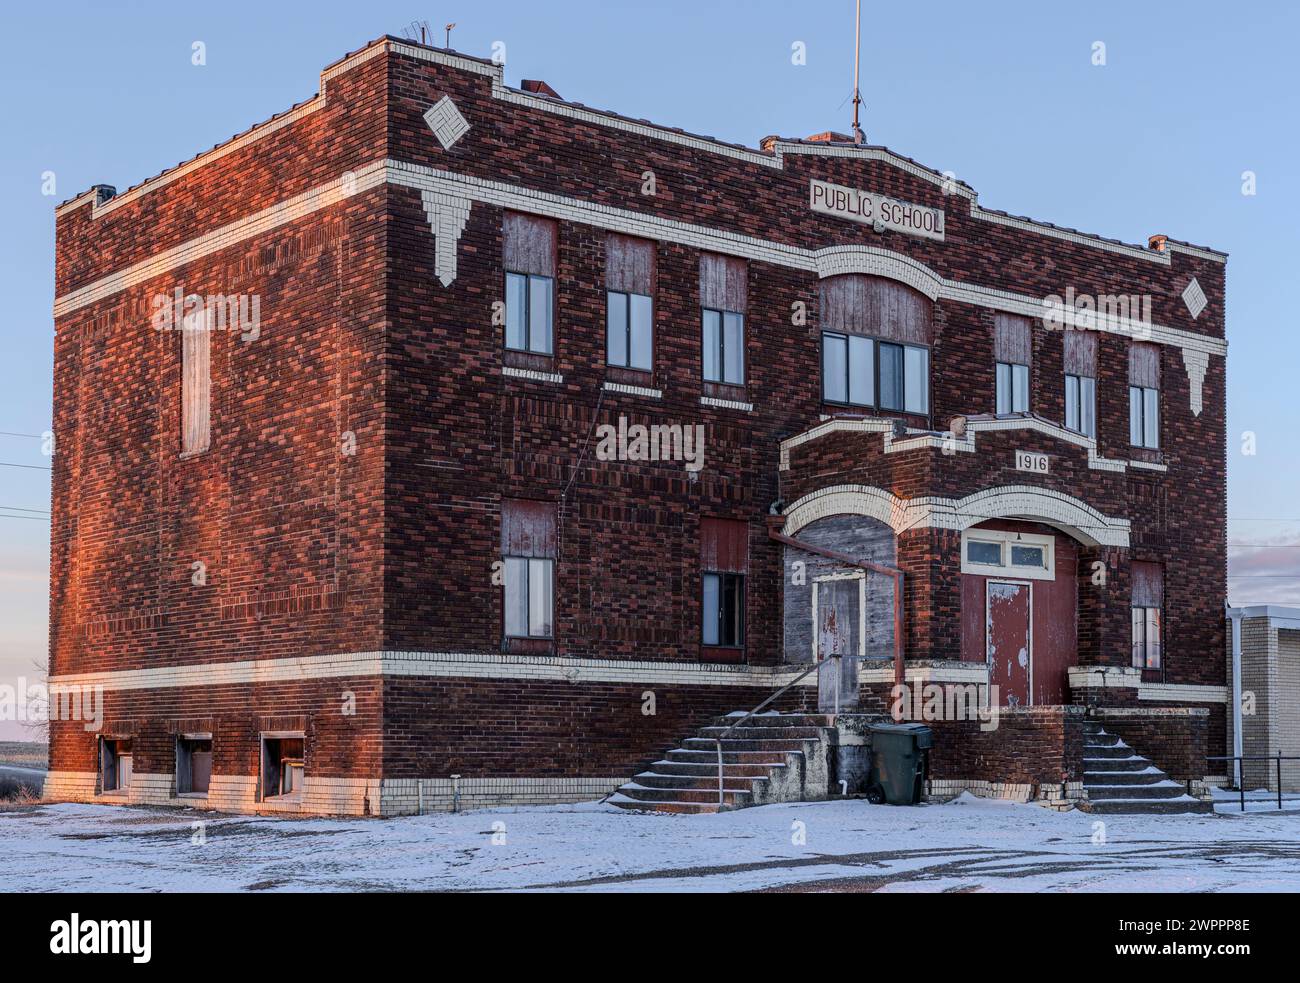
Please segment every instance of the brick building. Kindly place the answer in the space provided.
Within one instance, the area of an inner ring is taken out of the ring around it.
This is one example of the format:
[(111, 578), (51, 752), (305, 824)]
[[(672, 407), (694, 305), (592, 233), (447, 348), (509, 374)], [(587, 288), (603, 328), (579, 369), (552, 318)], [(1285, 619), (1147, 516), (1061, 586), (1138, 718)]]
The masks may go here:
[[(316, 97), (130, 190), (96, 187), (58, 208), (50, 675), (57, 690), (103, 692), (103, 726), (55, 722), (47, 794), (57, 798), (200, 803), (217, 808), (392, 814), (461, 803), (562, 801), (603, 796), (707, 717), (756, 705), (815, 657), (848, 656), (833, 688), (844, 706), (885, 710), (901, 644), (908, 682), (995, 687), (1010, 722), (999, 735), (941, 732), (932, 773), (949, 786), (1076, 781), (1080, 706), (1108, 707), (1133, 717), (1191, 780), (1205, 778), (1204, 749), (1225, 742), (1225, 255), (1163, 236), (1135, 246), (983, 208), (968, 185), (892, 152), (832, 134), (739, 146), (566, 102), (542, 82), (507, 87), (499, 65), (386, 37), (327, 68)], [(794, 688), (785, 706), (826, 704), (826, 673)]]

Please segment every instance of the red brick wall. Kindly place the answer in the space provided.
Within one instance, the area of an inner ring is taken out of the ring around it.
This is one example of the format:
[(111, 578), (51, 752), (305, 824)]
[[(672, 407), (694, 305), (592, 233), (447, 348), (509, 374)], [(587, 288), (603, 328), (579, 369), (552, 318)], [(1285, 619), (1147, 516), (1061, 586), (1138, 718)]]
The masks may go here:
[(979, 780), (1017, 784), (1054, 784), (1082, 780), (1083, 710), (1071, 707), (1056, 706), (1009, 709), (1001, 710), (996, 730), (982, 731), (979, 720), (926, 722), (935, 736), (930, 761), (930, 777), (934, 779)]
[[(1204, 708), (1178, 708), (1100, 710), (1096, 717), (1107, 732), (1114, 733), (1175, 780), (1201, 779), (1208, 775), (1220, 775), (1229, 773), (1223, 762), (1206, 763), (1206, 754), (1223, 754), (1221, 750), (1212, 751), (1210, 711)], [(1224, 742), (1219, 736), (1218, 747)]]

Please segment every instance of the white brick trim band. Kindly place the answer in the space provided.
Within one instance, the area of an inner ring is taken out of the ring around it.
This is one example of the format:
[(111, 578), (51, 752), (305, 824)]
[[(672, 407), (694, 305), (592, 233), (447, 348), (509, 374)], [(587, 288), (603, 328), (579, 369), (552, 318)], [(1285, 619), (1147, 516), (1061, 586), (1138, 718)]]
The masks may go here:
[[(830, 418), (804, 432), (785, 439), (780, 444), (779, 469), (790, 469), (790, 452), (801, 445), (838, 432), (882, 433), (885, 454), (925, 448), (937, 449), (946, 453), (975, 453), (977, 433), (1016, 430), (1034, 431), (1086, 449), (1088, 453), (1088, 465), (1091, 469), (1123, 472), (1127, 466), (1126, 462), (1098, 456), (1096, 440), (1037, 417), (1010, 417), (998, 419), (968, 419), (963, 437), (909, 428), (905, 437), (897, 438), (893, 436), (893, 421), (888, 419), (850, 419)], [(1127, 462), (1136, 466), (1145, 466), (1153, 470), (1168, 470), (1164, 465), (1143, 465), (1139, 462)]]
[[(94, 686), (116, 691), (291, 682), (304, 679), (367, 677), (410, 677), (481, 678), (580, 683), (614, 683), (759, 687), (780, 687), (793, 680), (803, 667), (777, 666), (718, 665), (689, 662), (643, 661), (449, 652), (355, 652), (293, 658), (236, 661), (52, 676), (49, 681), (52, 694)], [(816, 676), (809, 674), (798, 685), (816, 687)]]
[[(466, 217), (471, 201), (606, 229), (637, 237), (654, 239), (816, 273), (840, 267), (870, 269), (879, 275), (895, 278), (933, 297), (1040, 318), (1044, 313), (1043, 299), (945, 279), (908, 256), (873, 247), (834, 247), (811, 250), (483, 179), (399, 161), (375, 161), (357, 171), (168, 250), (55, 299), (54, 312), (56, 318), (231, 245), (266, 232), (385, 182), (420, 190), (427, 211), (431, 202), (464, 203)], [(1063, 323), (1141, 338), (1186, 349), (1221, 355), (1227, 353), (1225, 340), (1123, 318), (1101, 318), (1071, 309), (1061, 311)], [(444, 272), (445, 256), (437, 257)]]
[(911, 529), (932, 528), (960, 530), (994, 518), (1017, 518), (1041, 521), (1061, 529), (1085, 544), (1122, 547), (1129, 547), (1130, 524), (1128, 520), (1108, 517), (1081, 500), (1057, 491), (1027, 486), (1001, 486), (977, 492), (960, 499), (926, 497), (904, 500), (883, 489), (862, 485), (837, 485), (817, 490), (801, 498), (786, 509), (785, 535), (794, 535), (805, 526), (820, 519), (836, 515), (853, 514), (874, 518), (890, 526), (896, 535)]

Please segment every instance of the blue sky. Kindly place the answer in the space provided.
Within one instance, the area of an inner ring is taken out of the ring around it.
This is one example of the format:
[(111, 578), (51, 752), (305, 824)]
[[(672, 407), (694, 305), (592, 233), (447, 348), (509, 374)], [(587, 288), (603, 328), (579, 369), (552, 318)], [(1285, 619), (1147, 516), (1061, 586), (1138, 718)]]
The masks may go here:
[[(452, 47), (484, 57), (504, 41), (507, 81), (542, 77), (569, 99), (753, 146), (766, 134), (793, 136), (849, 127), (853, 43), (851, 0), (805, 4), (782, 2), (453, 2), (421, 7), (387, 2), (275, 4), (232, 1), (221, 4), (91, 3), (6, 4), (0, 20), (9, 45), (0, 67), (0, 288), (8, 299), (0, 360), (0, 551), (0, 684), (44, 660), (48, 585), (48, 466), (39, 437), (51, 424), (53, 205), (100, 182), (125, 189), (315, 93), (321, 68), (382, 33), (401, 34), (414, 17), (427, 18), (437, 34), (453, 20)], [(1182, 2), (988, 3), (933, 1), (925, 5), (864, 3), (862, 80), (867, 138), (969, 182), (985, 205), (1137, 243), (1158, 232), (1228, 251), (1230, 541), (1234, 542), (1232, 601), (1300, 603), (1300, 503), (1296, 499), (1300, 436), (1294, 421), (1297, 336), (1289, 295), (1300, 250), (1298, 82), (1294, 42), (1300, 35), (1298, 5)], [(1242, 195), (1242, 172), (1257, 175), (1257, 195)], [(206, 44), (207, 65), (191, 65), (193, 42)], [(793, 43), (806, 45), (806, 65), (791, 64)], [(1106, 43), (1106, 65), (1091, 63), (1096, 40)], [(1245, 430), (1255, 434), (1256, 454), (1240, 452)], [(55, 172), (55, 195), (41, 194), (46, 171)]]

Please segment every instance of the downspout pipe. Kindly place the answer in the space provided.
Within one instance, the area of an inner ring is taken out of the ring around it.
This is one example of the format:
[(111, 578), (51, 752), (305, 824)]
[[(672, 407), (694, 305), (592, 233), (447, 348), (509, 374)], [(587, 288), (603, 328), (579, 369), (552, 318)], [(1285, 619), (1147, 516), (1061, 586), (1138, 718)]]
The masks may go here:
[(1228, 617), (1231, 623), (1231, 640), (1232, 650), (1231, 677), (1233, 740), (1234, 769), (1237, 787), (1241, 789), (1243, 780), (1241, 756), (1243, 752), (1241, 684), (1242, 666), (1242, 653), (1241, 636), (1243, 609), (1226, 606)]
[[(894, 682), (896, 687), (903, 687), (905, 680), (903, 653), (903, 601), (904, 573), (901, 569), (858, 559), (843, 553), (813, 545), (783, 534), (779, 530), (784, 523), (784, 517), (776, 516), (774, 522), (770, 520), (768, 531), (769, 539), (787, 546), (832, 560), (842, 564), (888, 576), (894, 580)], [(900, 711), (896, 708), (894, 716), (900, 720)]]

